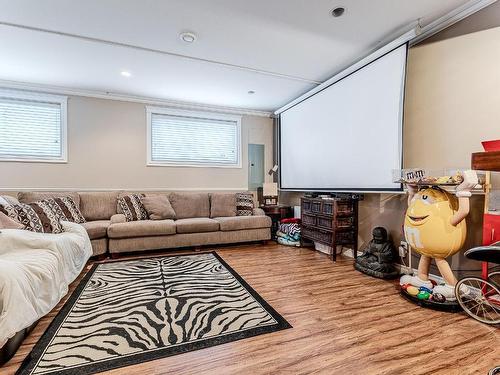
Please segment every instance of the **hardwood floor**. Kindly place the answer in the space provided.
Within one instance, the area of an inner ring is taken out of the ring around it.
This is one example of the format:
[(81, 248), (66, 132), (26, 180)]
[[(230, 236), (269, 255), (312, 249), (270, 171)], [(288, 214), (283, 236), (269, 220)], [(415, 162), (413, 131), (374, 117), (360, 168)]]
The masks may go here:
[[(334, 264), (327, 256), (309, 249), (300, 249), (270, 244), (266, 246), (250, 245), (216, 248), (219, 255), (245, 279), (257, 292), (291, 323), (293, 328), (136, 365), (105, 372), (110, 375), (151, 374), (361, 374), (487, 374), (488, 370), (500, 363), (500, 331), (496, 328), (481, 324), (462, 313), (452, 314), (432, 311), (418, 307), (400, 297), (395, 283), (372, 278), (353, 270), (352, 259), (342, 257)], [(63, 304), (60, 305), (44, 318), (25, 341), (13, 359), (0, 369), (2, 375), (12, 375)], [(72, 290), (79, 281), (72, 284)]]

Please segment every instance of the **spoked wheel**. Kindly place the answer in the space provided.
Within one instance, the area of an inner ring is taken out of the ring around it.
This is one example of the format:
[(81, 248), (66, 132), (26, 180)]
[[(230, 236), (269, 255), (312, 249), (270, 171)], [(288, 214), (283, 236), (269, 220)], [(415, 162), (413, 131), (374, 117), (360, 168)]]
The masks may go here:
[(488, 281), (492, 283), (499, 289), (500, 289), (500, 271), (494, 271), (496, 272), (491, 272), (488, 276)]
[(500, 324), (500, 290), (495, 284), (477, 277), (467, 277), (460, 280), (455, 287), (455, 293), (459, 304), (468, 315), (481, 322), (487, 324)]

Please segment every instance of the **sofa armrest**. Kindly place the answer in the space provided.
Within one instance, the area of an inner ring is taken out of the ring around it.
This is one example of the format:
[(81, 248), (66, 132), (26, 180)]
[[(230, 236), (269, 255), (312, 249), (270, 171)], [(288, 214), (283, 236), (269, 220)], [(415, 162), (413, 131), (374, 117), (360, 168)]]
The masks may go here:
[(111, 224), (119, 223), (123, 223), (126, 222), (126, 218), (124, 214), (115, 214), (110, 218)]
[(260, 208), (254, 208), (253, 211), (253, 216), (266, 216), (264, 210)]

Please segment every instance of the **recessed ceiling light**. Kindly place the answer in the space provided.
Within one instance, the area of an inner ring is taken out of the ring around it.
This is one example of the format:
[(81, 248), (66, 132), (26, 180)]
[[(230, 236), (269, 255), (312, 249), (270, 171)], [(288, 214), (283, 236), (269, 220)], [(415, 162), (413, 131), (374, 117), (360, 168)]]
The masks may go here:
[(131, 73), (127, 71), (121, 71), (121, 75), (127, 78), (131, 77)]
[(249, 89), (248, 94), (253, 95), (251, 94), (255, 94), (255, 91), (251, 90), (250, 91)]
[(335, 18), (342, 16), (345, 12), (345, 8), (343, 7), (338, 7), (334, 9), (333, 9), (331, 13), (333, 17), (337, 17)]
[(184, 42), (188, 43), (192, 43), (196, 41), (197, 37), (193, 32), (183, 32), (181, 33), (180, 34), (180, 39)]

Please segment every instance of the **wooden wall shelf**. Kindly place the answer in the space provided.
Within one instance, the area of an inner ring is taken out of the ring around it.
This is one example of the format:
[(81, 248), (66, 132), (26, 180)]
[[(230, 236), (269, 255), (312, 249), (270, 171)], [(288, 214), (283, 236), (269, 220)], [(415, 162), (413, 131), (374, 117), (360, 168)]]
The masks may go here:
[(500, 172), (500, 151), (492, 151), (488, 152), (481, 152), (473, 153), (471, 157), (471, 168), (475, 170), (479, 170), (494, 171)]

